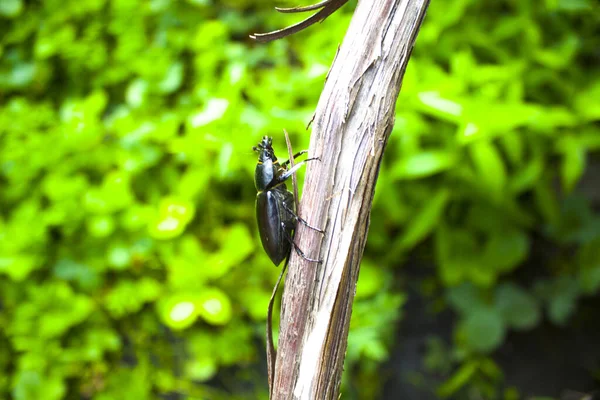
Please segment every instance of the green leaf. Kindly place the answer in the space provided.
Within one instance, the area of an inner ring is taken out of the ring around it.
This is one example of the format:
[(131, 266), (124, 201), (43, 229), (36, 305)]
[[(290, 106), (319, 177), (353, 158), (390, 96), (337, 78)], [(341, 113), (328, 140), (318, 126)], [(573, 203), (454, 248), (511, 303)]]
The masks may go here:
[(127, 102), (130, 106), (134, 108), (138, 108), (144, 105), (147, 100), (148, 95), (150, 86), (147, 81), (139, 78), (130, 83), (127, 89), (126, 94), (126, 98)]
[(220, 250), (209, 257), (206, 264), (211, 267), (206, 270), (207, 275), (213, 278), (218, 278), (228, 273), (231, 268), (241, 265), (255, 250), (255, 243), (247, 226), (240, 223), (236, 223), (226, 230), (219, 236), (219, 240), (222, 244)]
[(199, 314), (198, 303), (198, 295), (191, 293), (177, 293), (168, 297), (164, 297), (159, 300), (157, 304), (157, 310), (162, 321), (168, 326), (174, 329), (179, 330), (185, 329), (191, 326), (197, 319)]
[(115, 228), (115, 224), (114, 220), (111, 216), (107, 215), (96, 215), (89, 218), (87, 228), (89, 234), (93, 237), (99, 238), (103, 238), (107, 237), (112, 234)]
[(3, 273), (9, 276), (12, 281), (22, 281), (34, 270), (39, 266), (40, 260), (39, 256), (24, 254), (17, 254), (13, 255), (0, 256), (0, 273)]
[[(264, 321), (266, 318), (265, 310), (267, 310), (271, 294), (271, 292), (261, 287), (256, 287), (247, 287), (239, 293), (239, 301), (247, 312), (252, 320), (257, 321)], [(273, 317), (277, 318), (277, 314)]]
[(448, 289), (447, 296), (448, 301), (453, 307), (457, 311), (464, 315), (467, 315), (471, 313), (475, 310), (482, 307), (484, 304), (482, 300), (480, 291), (473, 285), (469, 283), (465, 283), (458, 286), (452, 287)]
[(197, 303), (199, 307), (199, 315), (207, 322), (213, 325), (225, 325), (232, 319), (232, 306), (228, 296), (220, 290), (216, 289), (209, 289), (207, 290), (203, 290), (200, 294)]
[(160, 92), (168, 94), (173, 92), (179, 88), (182, 82), (183, 78), (183, 65), (179, 62), (174, 62), (168, 69), (162, 81), (158, 83), (158, 88)]
[(561, 294), (552, 300), (549, 305), (548, 315), (549, 315), (551, 321), (558, 325), (563, 325), (563, 326), (567, 323), (568, 319), (573, 313), (576, 307), (576, 298), (565, 294)]
[(482, 262), (490, 265), (499, 271), (504, 272), (509, 271), (517, 267), (520, 263), (524, 261), (529, 249), (529, 238), (524, 232), (514, 229), (500, 229), (495, 232), (491, 232), (491, 236), (485, 245), (482, 257)]
[(202, 382), (207, 381), (214, 377), (218, 371), (218, 366), (214, 359), (206, 357), (207, 358), (195, 358), (186, 363), (186, 376), (193, 380)]
[(449, 286), (461, 283), (466, 277), (468, 270), (477, 266), (476, 260), (473, 256), (476, 252), (476, 242), (470, 233), (465, 230), (451, 229), (443, 225), (439, 225), (436, 231), (436, 256), (439, 261), (438, 266), (441, 277), (445, 284)]
[(146, 277), (136, 281), (122, 279), (105, 295), (103, 301), (104, 305), (110, 314), (115, 318), (121, 318), (125, 316), (139, 311), (146, 303), (154, 301), (160, 296), (162, 289), (162, 285), (157, 281), (151, 278)]
[(551, 189), (550, 185), (544, 180), (540, 180), (536, 185), (534, 189), (534, 194), (538, 212), (543, 216), (547, 223), (553, 225), (558, 223), (560, 219), (560, 208), (555, 193)]
[(481, 179), (481, 183), (482, 189), (488, 191), (493, 199), (498, 200), (501, 198), (506, 184), (506, 171), (503, 161), (495, 147), (492, 143), (485, 141), (478, 141), (470, 145), (469, 148), (472, 160), (478, 175)]
[(83, 290), (89, 290), (98, 288), (100, 281), (99, 272), (94, 270), (87, 265), (66, 258), (62, 258), (57, 261), (53, 268), (54, 276), (62, 280), (77, 283)]
[(594, 120), (600, 120), (600, 81), (596, 80), (593, 84), (587, 85), (582, 91), (577, 93), (575, 104), (578, 112), (587, 120), (593, 121)]
[(430, 176), (449, 169), (455, 164), (455, 157), (453, 153), (445, 151), (422, 151), (402, 159), (396, 164), (392, 170), (392, 176), (401, 179), (415, 179)]
[(225, 99), (219, 98), (210, 99), (204, 109), (200, 111), (195, 113), (189, 117), (188, 122), (190, 128), (197, 128), (202, 127), (206, 125), (223, 117), (229, 106), (229, 101)]
[(508, 185), (508, 189), (511, 193), (520, 194), (523, 192), (528, 191), (535, 187), (536, 184), (540, 179), (544, 172), (545, 164), (540, 157), (536, 157), (517, 171), (509, 180)]
[(61, 376), (56, 373), (46, 375), (37, 370), (26, 369), (18, 372), (15, 376), (13, 395), (15, 400), (32, 400), (36, 399), (59, 400), (63, 398), (67, 390), (66, 385)]
[(579, 267), (579, 284), (584, 292), (589, 295), (592, 295), (600, 289), (600, 236), (595, 240), (590, 241), (580, 248), (577, 256)]
[(172, 239), (182, 234), (188, 224), (192, 219), (195, 213), (195, 208), (192, 202), (183, 199), (172, 197), (168, 197), (161, 200), (157, 217), (150, 221), (148, 229), (149, 233), (153, 238), (160, 239)]
[(557, 9), (561, 10), (576, 11), (590, 11), (594, 9), (594, 4), (589, 0), (558, 0)]
[(464, 364), (442, 385), (438, 388), (437, 393), (439, 397), (445, 398), (450, 396), (454, 394), (463, 387), (474, 377), (477, 372), (478, 368), (478, 362), (469, 362)]
[(126, 269), (129, 265), (131, 261), (132, 257), (130, 250), (126, 245), (119, 243), (111, 246), (107, 255), (108, 262), (110, 266), (116, 269)]
[(418, 98), (422, 105), (424, 110), (432, 114), (437, 117), (453, 122), (456, 122), (463, 112), (463, 107), (459, 102), (442, 97), (439, 92), (431, 91), (433, 92), (422, 92), (418, 94)]
[(448, 190), (442, 189), (435, 194), (434, 197), (424, 204), (422, 208), (418, 211), (414, 218), (411, 219), (403, 234), (400, 244), (403, 248), (411, 248), (430, 234), (439, 222), (450, 197), (450, 194)]
[(568, 192), (572, 191), (575, 187), (584, 171), (586, 162), (586, 153), (579, 143), (574, 139), (566, 136), (559, 144), (560, 150), (563, 154), (563, 157), (561, 167), (561, 176), (564, 190)]
[(558, 325), (565, 325), (575, 309), (577, 300), (580, 295), (581, 290), (576, 279), (567, 275), (563, 275), (550, 281), (537, 281), (535, 288), (537, 293), (541, 297), (548, 303), (548, 316), (552, 322)]
[(443, 225), (439, 225), (436, 234), (436, 253), (439, 260), (438, 265), (441, 277), (446, 285), (450, 286), (458, 284), (468, 279), (477, 285), (482, 287), (486, 287), (492, 285), (500, 272), (502, 265), (498, 264), (497, 260), (490, 258), (489, 253), (483, 252), (479, 243), (476, 237), (476, 232), (472, 232), (466, 229), (456, 228), (451, 229)]
[(525, 152), (524, 147), (524, 141), (522, 137), (515, 132), (509, 132), (499, 137), (499, 143), (502, 147), (506, 153), (509, 159), (512, 163), (516, 165), (520, 165), (523, 161)]
[(3, 0), (0, 4), (0, 15), (4, 17), (12, 18), (16, 17), (22, 13), (23, 7), (23, 0)]
[(356, 290), (355, 299), (360, 299), (372, 297), (382, 290), (386, 279), (383, 271), (378, 267), (370, 263), (366, 260), (362, 260), (360, 268), (359, 277)]
[(500, 314), (495, 309), (481, 307), (468, 314), (464, 321), (461, 322), (460, 329), (465, 341), (465, 345), (469, 348), (475, 351), (485, 353), (493, 351), (503, 342), (505, 334), (505, 325)]
[(539, 306), (536, 300), (532, 295), (515, 285), (510, 283), (500, 285), (496, 290), (495, 297), (495, 306), (502, 315), (507, 325), (510, 327), (521, 330), (525, 330), (533, 328), (539, 323), (541, 316)]
[[(464, 117), (463, 115), (462, 123), (457, 132), (457, 139), (460, 143), (470, 145), (478, 142), (489, 143), (489, 140), (497, 136), (514, 130), (519, 127), (533, 124), (544, 115), (544, 111), (542, 107), (533, 104), (490, 101), (479, 98), (472, 98), (465, 102)], [(484, 150), (487, 154), (490, 151)]]

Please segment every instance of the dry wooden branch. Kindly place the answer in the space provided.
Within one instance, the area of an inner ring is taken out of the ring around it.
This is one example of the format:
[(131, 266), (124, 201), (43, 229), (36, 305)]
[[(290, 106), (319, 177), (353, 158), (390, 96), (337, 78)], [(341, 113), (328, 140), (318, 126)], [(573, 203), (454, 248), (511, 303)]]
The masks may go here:
[(330, 72), (316, 111), (309, 154), (322, 160), (308, 166), (305, 188), (299, 212), (310, 224), (326, 229), (325, 237), (299, 224), (295, 240), (309, 257), (324, 259), (323, 264), (308, 263), (292, 252), (282, 303), (280, 333), (272, 399), (338, 399), (342, 368), (347, 342), (348, 329), (360, 263), (368, 231), (370, 210), (381, 158), (394, 122), (395, 106), (405, 68), (429, 0), (364, 0), (359, 2), (346, 36)]

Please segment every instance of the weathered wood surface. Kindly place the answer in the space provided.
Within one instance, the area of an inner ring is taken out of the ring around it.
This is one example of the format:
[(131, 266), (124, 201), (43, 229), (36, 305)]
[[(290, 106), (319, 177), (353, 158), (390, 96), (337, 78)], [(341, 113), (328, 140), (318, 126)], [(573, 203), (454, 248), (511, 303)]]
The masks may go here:
[(299, 213), (311, 225), (326, 229), (324, 236), (299, 224), (295, 240), (308, 257), (324, 259), (322, 264), (307, 262), (292, 252), (282, 302), (281, 321), (272, 398), (280, 400), (297, 399), (338, 399), (341, 376), (346, 349), (349, 323), (359, 269), (368, 231), (370, 211), (378, 171), (385, 147), (394, 122), (394, 110), (402, 79), (416, 36), (428, 5), (429, 0), (361, 0), (358, 5), (345, 38), (328, 76), (315, 115), (309, 152), (310, 157), (320, 157), (321, 161), (309, 163)]

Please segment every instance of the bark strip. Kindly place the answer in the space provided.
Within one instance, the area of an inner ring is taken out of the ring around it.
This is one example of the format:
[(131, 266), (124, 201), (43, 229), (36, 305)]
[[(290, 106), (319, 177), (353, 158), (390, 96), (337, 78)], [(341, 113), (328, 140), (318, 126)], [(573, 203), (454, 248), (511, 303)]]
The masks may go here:
[(294, 25), (275, 31), (261, 34), (257, 33), (250, 35), (251, 38), (259, 42), (267, 42), (279, 39), (294, 34), (303, 30), (318, 22), (322, 22), (348, 1), (349, 0), (326, 0), (309, 6), (289, 8), (276, 8), (277, 11), (283, 13), (299, 13), (308, 11), (319, 10), (319, 11), (307, 18)]

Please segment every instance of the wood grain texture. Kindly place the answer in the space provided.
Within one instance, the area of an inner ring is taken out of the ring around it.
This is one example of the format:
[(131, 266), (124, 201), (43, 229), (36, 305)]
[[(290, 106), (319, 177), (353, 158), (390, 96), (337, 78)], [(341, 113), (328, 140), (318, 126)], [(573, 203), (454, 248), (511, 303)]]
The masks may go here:
[(404, 72), (429, 0), (390, 0), (370, 1), (364, 0), (359, 2), (346, 36), (330, 71), (316, 111), (309, 151), (310, 157), (320, 157), (321, 161), (311, 163), (308, 167), (299, 213), (309, 224), (325, 229), (325, 237), (299, 224), (295, 240), (308, 257), (323, 259), (323, 264), (309, 263), (292, 252), (281, 309), (281, 322), (272, 399), (338, 399), (342, 368), (346, 350), (349, 324), (360, 264), (368, 231), (370, 210), (381, 159), (394, 122), (395, 106)]

